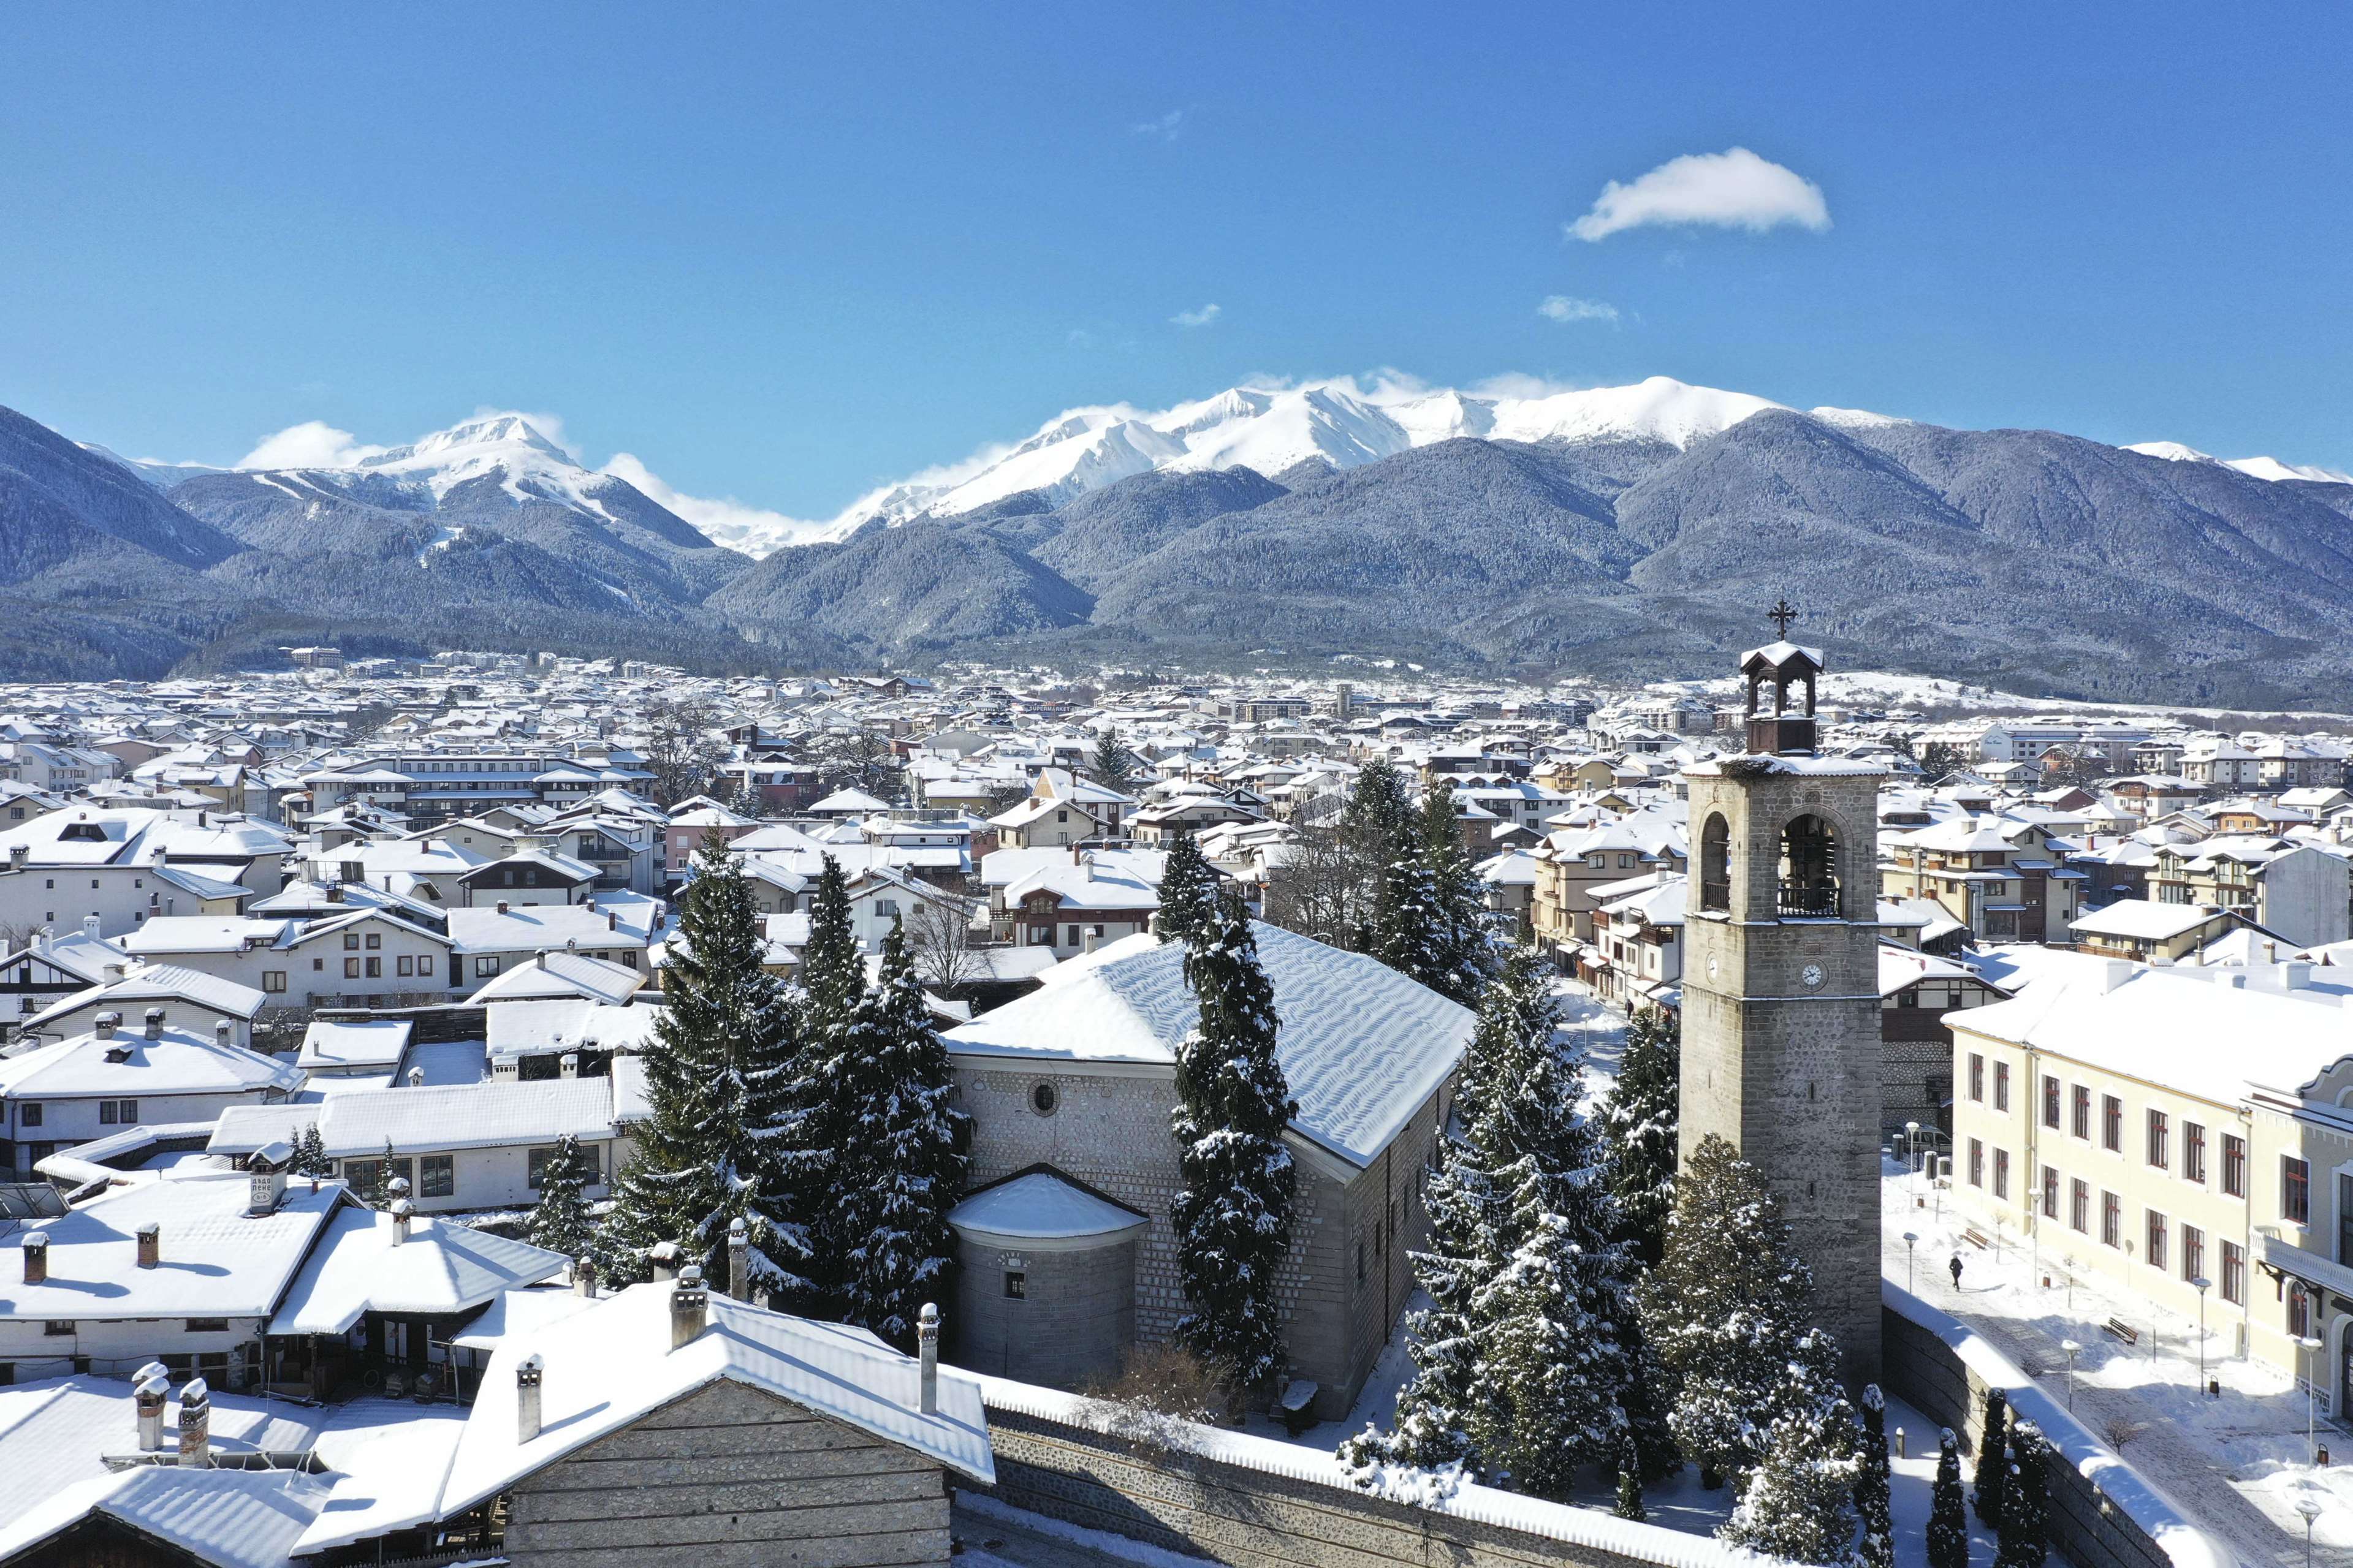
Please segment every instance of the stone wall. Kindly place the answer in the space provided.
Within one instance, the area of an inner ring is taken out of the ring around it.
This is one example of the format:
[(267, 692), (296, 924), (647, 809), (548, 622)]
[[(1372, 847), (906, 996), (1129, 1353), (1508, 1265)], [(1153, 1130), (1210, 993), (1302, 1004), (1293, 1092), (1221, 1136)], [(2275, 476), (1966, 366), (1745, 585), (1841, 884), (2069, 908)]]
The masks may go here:
[(997, 1482), (991, 1489), (956, 1484), (1035, 1513), (1245, 1568), (1766, 1568), (1772, 1560), (1661, 1527), (1467, 1485), (1425, 1506), (1374, 1496), (1349, 1484), (1329, 1455), (1246, 1435), (1172, 1423), (1175, 1449), (1111, 1436), (1075, 1402), (1044, 1390), (983, 1379)]
[[(1964, 1453), (1974, 1456), (1988, 1393), (1999, 1386), (2016, 1413), (2039, 1426), (2052, 1446), (2048, 1479), (2052, 1506), (2052, 1546), (2077, 1568), (2233, 1568), (2236, 1560), (2189, 1522), (2181, 1511), (1999, 1352), (1956, 1320), (1891, 1285), (1883, 1287), (1883, 1383), (1888, 1390), (1959, 1436)], [(1923, 1433), (1914, 1451), (1933, 1450), (1936, 1433)]]

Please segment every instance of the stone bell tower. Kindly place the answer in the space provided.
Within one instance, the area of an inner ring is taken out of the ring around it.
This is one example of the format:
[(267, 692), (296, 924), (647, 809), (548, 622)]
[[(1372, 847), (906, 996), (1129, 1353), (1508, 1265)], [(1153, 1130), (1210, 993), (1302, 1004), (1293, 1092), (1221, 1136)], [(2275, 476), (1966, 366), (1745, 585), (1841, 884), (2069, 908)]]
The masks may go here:
[[(1875, 766), (1816, 756), (1816, 687), (1824, 664), (1820, 651), (1780, 640), (1744, 655), (1747, 752), (1686, 769), (1694, 860), (1686, 928), (1681, 1082), (1681, 1156), (1685, 1160), (1706, 1134), (1722, 1136), (1760, 1170), (1779, 1198), (1797, 1248), (1813, 1268), (1815, 1321), (1838, 1336), (1850, 1384), (1876, 1379), (1880, 1363), (1879, 1145), (1883, 1070), (1876, 948), (1876, 794), (1883, 772)], [(1771, 614), (1784, 636), (1794, 613), (1784, 600)]]

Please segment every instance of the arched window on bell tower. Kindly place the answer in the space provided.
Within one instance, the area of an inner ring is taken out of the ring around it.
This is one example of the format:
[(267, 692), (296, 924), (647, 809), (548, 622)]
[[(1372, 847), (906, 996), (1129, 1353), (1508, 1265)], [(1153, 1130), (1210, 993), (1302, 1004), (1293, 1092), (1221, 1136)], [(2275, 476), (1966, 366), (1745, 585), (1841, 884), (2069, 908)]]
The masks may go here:
[(1837, 918), (1841, 913), (1836, 835), (1829, 821), (1810, 814), (1793, 817), (1782, 831), (1778, 913), (1786, 917)]
[(1700, 870), (1700, 908), (1704, 910), (1729, 911), (1730, 906), (1728, 838), (1728, 823), (1721, 813), (1711, 814), (1704, 826), (1701, 838)]

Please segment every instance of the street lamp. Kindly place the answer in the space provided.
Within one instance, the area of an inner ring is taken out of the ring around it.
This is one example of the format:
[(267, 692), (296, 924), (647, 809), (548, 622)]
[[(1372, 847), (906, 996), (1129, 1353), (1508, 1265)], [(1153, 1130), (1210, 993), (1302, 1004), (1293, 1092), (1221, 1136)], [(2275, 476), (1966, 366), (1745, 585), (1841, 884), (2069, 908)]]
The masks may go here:
[(2305, 1521), (2306, 1531), (2306, 1568), (2311, 1568), (2313, 1558), (2313, 1530), (2317, 1518), (2323, 1510), (2322, 1506), (2316, 1500), (2307, 1497), (2298, 1500), (2295, 1506), (2297, 1512)]
[(2202, 1391), (2207, 1387), (2206, 1359), (2206, 1297), (2211, 1282), (2207, 1277), (2200, 1276), (2189, 1281), (2199, 1293), (2200, 1302), (2200, 1385)]
[(1915, 1288), (1915, 1264), (1916, 1254), (1916, 1243), (1918, 1239), (1917, 1234), (1907, 1230), (1902, 1237), (1907, 1247), (1907, 1292), (1916, 1294)]
[(1907, 1160), (1907, 1165), (1916, 1172), (1918, 1157), (1918, 1142), (1919, 1123), (1915, 1121), (1908, 1121), (1905, 1124)]
[(2068, 1358), (2067, 1372), (2067, 1408), (2072, 1415), (2076, 1359), (2084, 1348), (2080, 1343), (2070, 1339), (2063, 1341), (2061, 1347)]
[(2316, 1337), (2307, 1335), (2297, 1338), (2295, 1342), (2307, 1357), (2306, 1382), (2307, 1396), (2307, 1464), (2316, 1464), (2316, 1402), (2317, 1363), (2314, 1358), (2324, 1348), (2324, 1342)]

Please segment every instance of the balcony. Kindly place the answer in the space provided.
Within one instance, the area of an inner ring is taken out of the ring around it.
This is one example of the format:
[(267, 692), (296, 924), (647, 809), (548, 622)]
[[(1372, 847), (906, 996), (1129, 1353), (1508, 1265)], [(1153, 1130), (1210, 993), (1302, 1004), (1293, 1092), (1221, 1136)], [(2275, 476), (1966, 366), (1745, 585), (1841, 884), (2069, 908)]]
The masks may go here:
[(1839, 888), (1834, 879), (1805, 881), (1782, 881), (1778, 887), (1778, 914), (1784, 918), (1831, 919), (1839, 916)]
[(1700, 908), (1704, 910), (1725, 911), (1730, 909), (1730, 893), (1728, 881), (1715, 880), (1702, 880)]

